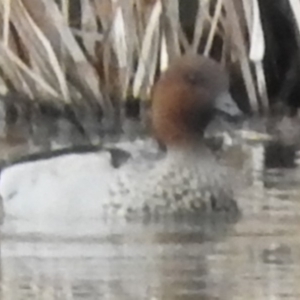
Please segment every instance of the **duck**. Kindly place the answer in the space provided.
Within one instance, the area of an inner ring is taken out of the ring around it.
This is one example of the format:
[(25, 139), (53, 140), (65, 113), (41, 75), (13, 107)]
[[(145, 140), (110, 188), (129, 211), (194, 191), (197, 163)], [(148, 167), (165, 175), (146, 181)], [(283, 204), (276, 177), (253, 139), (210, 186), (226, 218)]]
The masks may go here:
[(157, 141), (164, 146), (165, 151), (161, 151), (157, 146), (148, 160), (142, 155), (133, 155), (116, 168), (111, 165), (111, 152), (100, 151), (96, 153), (82, 154), (70, 154), (45, 160), (41, 162), (28, 162), (3, 169), (0, 181), (0, 192), (4, 205), (4, 212), (16, 218), (21, 218), (32, 221), (34, 216), (40, 220), (46, 217), (80, 220), (85, 214), (88, 218), (98, 218), (102, 214), (108, 216), (112, 214), (126, 216), (167, 214), (177, 214), (182, 212), (195, 213), (237, 210), (237, 205), (234, 196), (234, 189), (228, 169), (214, 155), (204, 141), (205, 130), (217, 114), (230, 119), (240, 118), (242, 113), (231, 96), (229, 90), (229, 76), (223, 67), (215, 60), (196, 54), (186, 54), (174, 60), (155, 83), (151, 93), (151, 126), (154, 139), (150, 142), (148, 151)]
[(213, 59), (198, 55), (185, 55), (174, 61), (158, 80), (152, 90), (151, 117), (154, 137), (164, 146), (166, 153), (163, 159), (153, 166), (144, 170), (143, 182), (134, 180), (127, 168), (123, 169), (125, 175), (121, 174), (118, 178), (118, 184), (112, 189), (110, 210), (121, 210), (125, 199), (129, 199), (128, 209), (124, 213), (132, 213), (145, 212), (151, 215), (160, 214), (174, 214), (186, 212), (228, 211), (236, 208), (233, 192), (233, 188), (228, 179), (228, 169), (219, 162), (204, 141), (205, 130), (216, 115), (222, 114), (232, 119), (239, 118), (242, 113), (232, 98), (229, 91), (229, 77), (225, 70)]

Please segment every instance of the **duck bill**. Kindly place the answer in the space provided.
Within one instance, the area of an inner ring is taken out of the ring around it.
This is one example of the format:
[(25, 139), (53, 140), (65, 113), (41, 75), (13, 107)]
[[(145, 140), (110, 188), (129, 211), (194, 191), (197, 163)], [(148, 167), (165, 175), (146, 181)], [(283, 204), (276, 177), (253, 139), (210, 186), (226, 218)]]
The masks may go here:
[(242, 116), (242, 113), (235, 102), (232, 98), (229, 92), (228, 92), (220, 94), (217, 98), (216, 97), (214, 108), (215, 106), (215, 110), (220, 113), (232, 118), (238, 118)]

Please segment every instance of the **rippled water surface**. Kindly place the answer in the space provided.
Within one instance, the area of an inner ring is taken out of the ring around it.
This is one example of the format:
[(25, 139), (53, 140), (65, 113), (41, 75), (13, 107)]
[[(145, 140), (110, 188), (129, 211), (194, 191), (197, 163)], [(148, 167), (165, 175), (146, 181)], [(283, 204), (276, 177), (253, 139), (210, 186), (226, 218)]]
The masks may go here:
[(220, 218), (205, 220), (168, 220), (144, 223), (137, 222), (125, 223), (97, 221), (90, 223), (96, 229), (92, 235), (79, 237), (70, 235), (61, 237), (26, 236), (3, 233), (1, 245), (1, 299), (7, 300), (46, 299), (152, 299), (257, 299), (300, 299), (300, 169), (285, 169), (266, 170), (255, 156), (260, 154), (262, 149), (253, 147), (250, 167), (248, 188), (243, 190), (238, 199), (242, 214), (238, 220), (234, 222)]

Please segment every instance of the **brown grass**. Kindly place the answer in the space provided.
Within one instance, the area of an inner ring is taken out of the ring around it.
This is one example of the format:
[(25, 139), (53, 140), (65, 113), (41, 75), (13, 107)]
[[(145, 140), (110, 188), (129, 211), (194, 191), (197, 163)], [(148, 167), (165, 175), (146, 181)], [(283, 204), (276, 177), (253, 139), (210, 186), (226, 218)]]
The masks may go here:
[[(100, 1), (36, 0), (3, 0), (0, 4), (0, 90), (1, 94), (13, 91), (20, 93), (37, 102), (62, 103), (66, 104), (81, 103), (94, 103), (100, 106), (107, 116), (112, 115), (113, 105), (112, 99), (126, 99), (129, 95), (141, 99), (147, 99), (152, 85), (158, 73), (164, 69), (173, 58), (186, 51), (199, 52), (215, 58), (237, 73), (242, 80), (242, 88), (245, 92), (243, 102), (254, 111), (267, 110), (270, 102), (266, 81), (268, 76), (263, 64), (266, 53), (266, 44), (259, 0), (212, 0), (208, 1), (196, 0), (191, 1), (169, 0), (126, 0), (118, 1), (104, 0)], [(296, 14), (298, 2), (291, 0), (291, 15), (296, 16), (295, 23), (299, 31), (300, 17)]]

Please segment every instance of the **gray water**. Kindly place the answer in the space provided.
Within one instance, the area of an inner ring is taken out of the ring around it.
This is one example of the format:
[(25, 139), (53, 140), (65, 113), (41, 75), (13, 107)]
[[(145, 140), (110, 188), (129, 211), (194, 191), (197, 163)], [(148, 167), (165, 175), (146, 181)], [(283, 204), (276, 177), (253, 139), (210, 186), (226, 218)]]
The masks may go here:
[(217, 217), (208, 220), (167, 220), (147, 223), (137, 222), (119, 223), (100, 221), (95, 225), (99, 230), (97, 235), (81, 237), (27, 237), (6, 235), (3, 231), (1, 243), (1, 299), (7, 300), (46, 299), (102, 299), (131, 299), (214, 299), (226, 300), (239, 299), (300, 299), (300, 168), (266, 170), (262, 162), (263, 148), (258, 146), (248, 147), (248, 162), (242, 166), (247, 169), (248, 187), (241, 191), (238, 200), (242, 213), (238, 220), (226, 220)]

